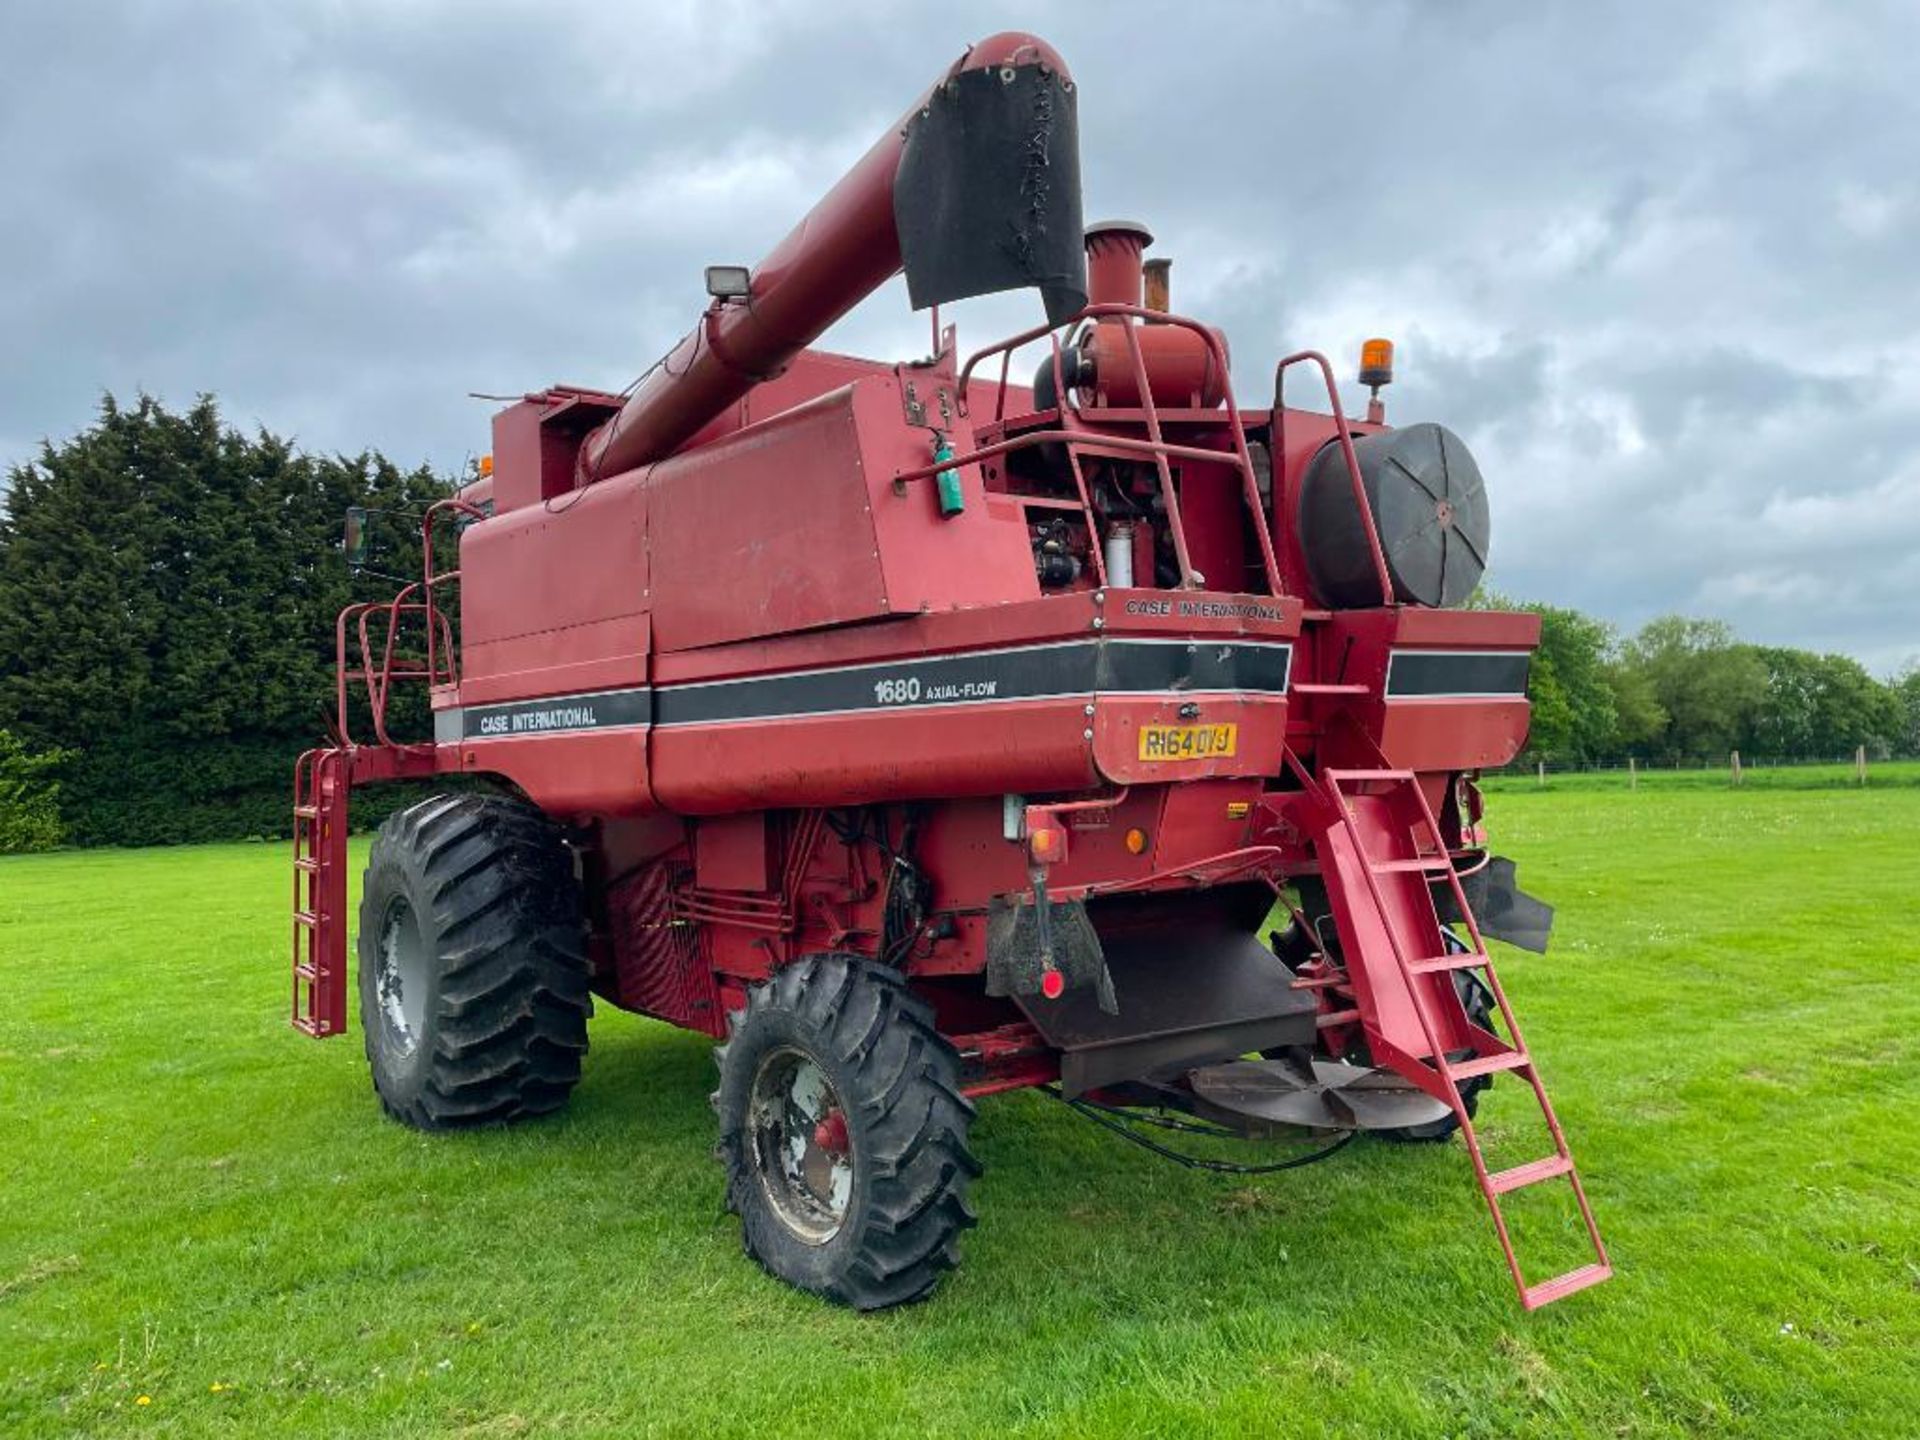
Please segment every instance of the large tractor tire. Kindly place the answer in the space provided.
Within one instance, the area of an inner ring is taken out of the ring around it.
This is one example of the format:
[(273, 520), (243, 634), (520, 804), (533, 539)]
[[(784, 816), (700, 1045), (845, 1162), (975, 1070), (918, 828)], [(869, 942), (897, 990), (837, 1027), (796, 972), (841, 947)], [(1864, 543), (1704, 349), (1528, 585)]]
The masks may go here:
[(863, 1311), (921, 1300), (957, 1262), (958, 1235), (975, 1222), (965, 1192), (981, 1169), (966, 1144), (974, 1108), (961, 1092), (959, 1056), (937, 1032), (931, 1009), (910, 995), (898, 973), (865, 958), (826, 954), (797, 962), (748, 992), (746, 1007), (730, 1015), (728, 1040), (716, 1050), (721, 1082), (713, 1100), (719, 1116), (728, 1205), (741, 1217), (744, 1249), (771, 1274), (793, 1285)]
[(438, 796), (389, 817), (375, 838), (364, 882), (357, 951), (361, 1016), (374, 1087), (387, 1113), (416, 1129), (435, 1130), (505, 1122), (556, 1110), (580, 1078), (591, 1001), (581, 898), (570, 854), (558, 830), (535, 807), (490, 795)]

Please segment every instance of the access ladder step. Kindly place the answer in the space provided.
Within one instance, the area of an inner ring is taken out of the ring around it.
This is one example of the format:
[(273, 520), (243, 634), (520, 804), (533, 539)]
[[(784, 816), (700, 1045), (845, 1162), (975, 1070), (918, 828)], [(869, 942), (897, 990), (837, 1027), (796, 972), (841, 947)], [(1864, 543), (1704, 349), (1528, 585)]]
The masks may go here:
[(309, 910), (294, 910), (293, 915), (294, 922), (298, 925), (311, 929), (317, 928), (320, 922), (316, 912)]
[(1482, 951), (1466, 950), (1410, 961), (1406, 968), (1411, 975), (1422, 975), (1474, 968), (1490, 964), (1490, 957)]
[(1555, 1155), (1490, 1174), (1487, 1178), (1487, 1189), (1496, 1196), (1572, 1173), (1573, 1164), (1569, 1156)]
[[(1348, 891), (1349, 907), (1375, 923), (1359, 935), (1385, 944), (1401, 980), (1409, 987), (1420, 1035), (1410, 1035), (1403, 1014), (1390, 1025), (1363, 1013), (1369, 1006), (1345, 1001), (1339, 1014), (1319, 1017), (1322, 1025), (1346, 1020), (1350, 1012), (1368, 1023), (1369, 1038), (1397, 1073), (1452, 1106), (1475, 1163), (1475, 1171), (1524, 1308), (1529, 1312), (1608, 1279), (1612, 1271), (1589, 1205), (1521, 1031), (1494, 977), (1494, 962), (1481, 938), (1446, 842), (1416, 775), (1408, 770), (1322, 770), (1328, 831), (1344, 830), (1347, 846), (1322, 858), (1328, 885)], [(1526, 1282), (1503, 1214), (1500, 1196), (1562, 1177), (1568, 1179), (1595, 1261), (1534, 1285)], [(1491, 1173), (1486, 1168), (1463, 1092), (1468, 1082), (1502, 1072), (1521, 1072), (1555, 1141), (1555, 1154)], [(1507, 1031), (1504, 1038), (1475, 1022), (1449, 986), (1419, 987), (1418, 977), (1484, 969)], [(1434, 892), (1443, 883), (1449, 888), (1473, 943), (1463, 945), (1443, 920)], [(1345, 957), (1355, 975), (1378, 969), (1386, 954), (1360, 955), (1351, 922), (1342, 926), (1343, 938), (1357, 949)], [(1449, 1060), (1445, 1040), (1463, 1019), (1474, 1039), (1464, 1060)], [(1427, 884), (1387, 887), (1382, 877), (1395, 874), (1420, 875)], [(1438, 941), (1450, 953), (1421, 955)]]
[(1477, 1057), (1458, 1063), (1449, 1063), (1448, 1070), (1456, 1082), (1485, 1075), (1525, 1068), (1531, 1063), (1529, 1055), (1525, 1051), (1515, 1050)]
[(1407, 859), (1371, 862), (1369, 867), (1375, 874), (1422, 872), (1441, 875), (1451, 868), (1452, 863), (1449, 857), (1436, 855)]
[(321, 866), (320, 861), (316, 858), (302, 856), (293, 861), (295, 870), (307, 873), (319, 873)]
[(320, 811), (318, 806), (310, 805), (295, 805), (293, 813), (297, 819), (314, 820), (318, 819)]
[(1415, 781), (1415, 773), (1407, 770), (1373, 770), (1369, 771), (1327, 771), (1323, 777), (1337, 787), (1344, 787), (1351, 783), (1406, 783)]
[(1611, 1264), (1604, 1262), (1597, 1262), (1579, 1268), (1562, 1275), (1525, 1288), (1522, 1293), (1522, 1305), (1528, 1311), (1535, 1310), (1566, 1296), (1606, 1280), (1612, 1275)]

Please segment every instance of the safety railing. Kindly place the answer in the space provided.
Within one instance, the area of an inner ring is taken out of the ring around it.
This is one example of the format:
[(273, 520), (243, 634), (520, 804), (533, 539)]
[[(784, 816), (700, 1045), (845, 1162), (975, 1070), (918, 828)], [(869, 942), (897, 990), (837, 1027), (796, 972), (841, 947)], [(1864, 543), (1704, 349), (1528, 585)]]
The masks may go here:
[[(1281, 594), (1278, 566), (1241, 417), (1227, 371), (1227, 356), (1217, 334), (1197, 321), (1129, 304), (1090, 304), (1063, 326), (1039, 325), (973, 354), (961, 369), (956, 384), (958, 412), (970, 414), (969, 385), (976, 367), (997, 353), (1001, 358), (993, 420), (1004, 421), (1012, 353), (1041, 338), (1049, 340), (1058, 427), (1029, 432), (895, 474), (895, 489), (903, 493), (910, 483), (1026, 448), (1049, 444), (1063, 447), (1080, 505), (1093, 532), (1091, 498), (1081, 461), (1082, 449), (1141, 455), (1153, 461), (1183, 589), (1201, 588), (1205, 581), (1194, 571), (1171, 462), (1231, 464), (1239, 474), (1243, 497), (1252, 520), (1269, 594)], [(1153, 398), (1136, 326), (1143, 322), (1184, 328), (1199, 337), (1222, 384), (1225, 423), (1234, 445), (1229, 452), (1167, 441), (1159, 409)], [(1065, 381), (1060, 333), (1086, 321), (1117, 320), (1124, 335), (1131, 374), (1139, 396), (1138, 415), (1121, 422), (1096, 420), (1075, 402)], [(1089, 556), (1098, 586), (1108, 584), (1102, 545), (1095, 539)], [(1112, 433), (1116, 423), (1144, 423), (1147, 439)]]
[[(350, 697), (356, 675), (366, 694), (375, 742), (382, 747), (407, 748), (412, 742), (395, 741), (388, 729), (388, 709), (395, 682), (425, 681), (430, 689), (458, 683), (457, 651), (448, 614), (437, 602), (436, 595), (459, 581), (460, 569), (435, 572), (433, 545), (435, 520), (450, 512), (482, 520), (486, 512), (465, 501), (450, 497), (431, 504), (422, 517), (422, 580), (408, 584), (388, 601), (357, 602), (342, 609), (336, 621), (336, 730), (341, 746), (355, 747), (350, 720)], [(402, 634), (415, 616), (424, 631), (424, 657), (402, 652)], [(379, 636), (381, 615), (384, 619), (384, 636)], [(358, 664), (349, 662), (357, 650)]]

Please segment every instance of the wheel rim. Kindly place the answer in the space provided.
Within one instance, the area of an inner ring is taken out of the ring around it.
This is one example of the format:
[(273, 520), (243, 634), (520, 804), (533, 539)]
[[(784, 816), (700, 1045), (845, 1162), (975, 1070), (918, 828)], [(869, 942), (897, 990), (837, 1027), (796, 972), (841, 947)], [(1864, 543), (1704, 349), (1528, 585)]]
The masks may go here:
[(784, 1225), (807, 1244), (825, 1244), (838, 1234), (845, 1221), (853, 1183), (853, 1161), (841, 1099), (819, 1064), (797, 1048), (782, 1047), (766, 1054), (755, 1072), (747, 1117), (756, 1169), (769, 1204)]
[(425, 1010), (426, 988), (426, 957), (414, 911), (406, 899), (397, 896), (388, 906), (381, 928), (376, 961), (376, 994), (384, 1027), (403, 1050), (411, 1051), (418, 1041)]

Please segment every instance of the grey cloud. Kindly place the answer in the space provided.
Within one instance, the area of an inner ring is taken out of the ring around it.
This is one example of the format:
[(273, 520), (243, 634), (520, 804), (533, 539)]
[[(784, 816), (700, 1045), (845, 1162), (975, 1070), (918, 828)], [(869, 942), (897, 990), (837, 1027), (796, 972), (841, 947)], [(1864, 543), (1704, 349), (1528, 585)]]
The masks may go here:
[[(1140, 215), (1175, 259), (1176, 302), (1229, 329), (1242, 398), (1264, 404), (1278, 355), (1311, 344), (1349, 364), (1364, 334), (1393, 334), (1402, 348), (1392, 414), (1448, 421), (1479, 449), (1494, 487), (1498, 584), (1630, 624), (1672, 607), (1726, 616), (1755, 639), (1845, 649), (1884, 669), (1919, 651), (1920, 313), (1909, 272), (1920, 248), (1919, 99), (1905, 72), (1920, 26), (1910, 5), (1718, 4), (1540, 4), (984, 4), (966, 14), (900, 3), (591, 5), (584, 0), (288, 0), (284, 4), (26, 1), (0, 12), (0, 266), (0, 466), (84, 425), (100, 390), (220, 394), (233, 419), (296, 434), (304, 444), (455, 464), (486, 445), (489, 407), (464, 395), (564, 380), (621, 385), (691, 322), (703, 262), (756, 259), (966, 41), (995, 28), (1032, 28), (1057, 42), (1079, 76), (1089, 212)], [(924, 352), (928, 332), (894, 285), (835, 330), (830, 345), (887, 355)], [(1000, 298), (956, 308), (966, 344), (1026, 326), (1030, 303)]]

